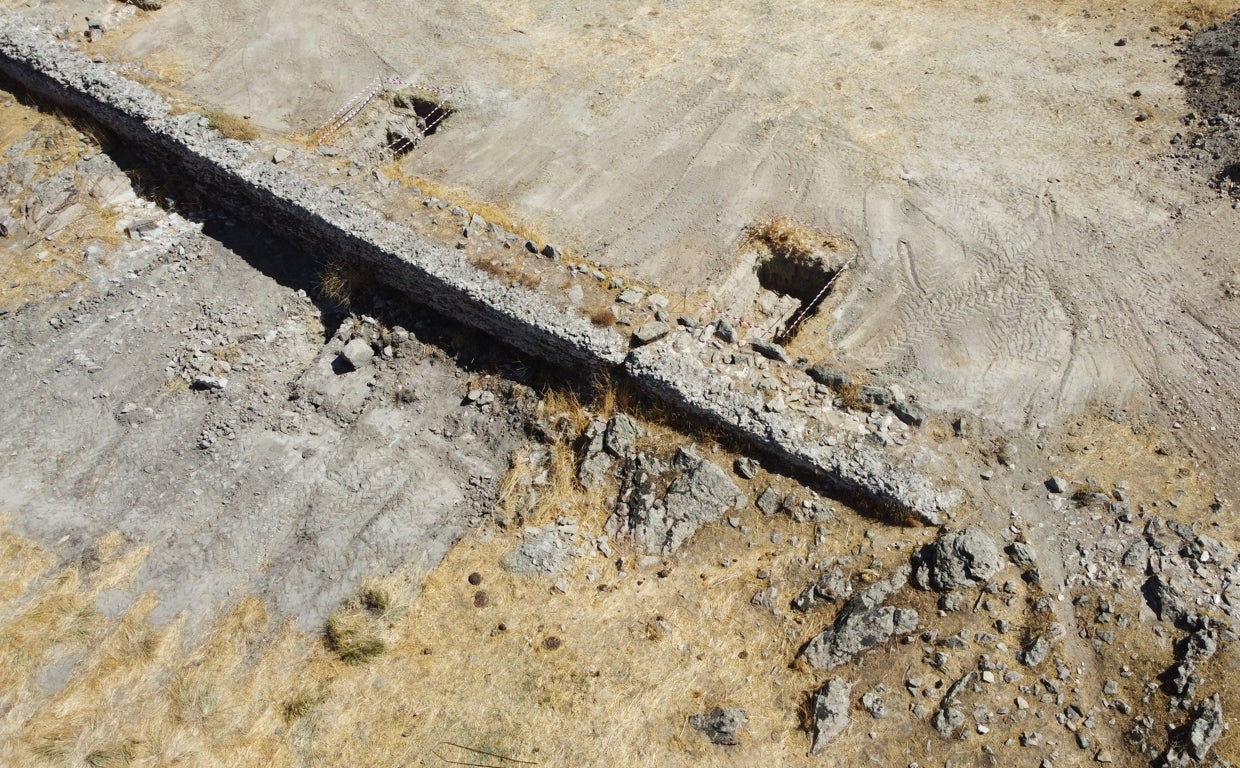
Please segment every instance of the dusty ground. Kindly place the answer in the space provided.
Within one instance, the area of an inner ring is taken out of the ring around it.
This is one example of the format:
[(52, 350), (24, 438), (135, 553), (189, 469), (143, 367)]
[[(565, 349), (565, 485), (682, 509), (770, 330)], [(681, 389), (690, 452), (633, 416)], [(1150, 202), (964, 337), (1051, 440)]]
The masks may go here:
[[(1170, 573), (1200, 611), (1233, 622), (1240, 602), (1234, 552), (1211, 563), (1190, 536), (1139, 568), (1119, 559), (1157, 518), (1194, 523), (1194, 532), (1233, 546), (1237, 404), (1236, 211), (1195, 171), (1159, 159), (1185, 110), (1171, 37), (1197, 8), (1023, 7), (1017, 12), (906, 5), (661, 6), (369, 4), (364, 14), (345, 7), (181, 2), (147, 15), (111, 5), (100, 53), (147, 60), (147, 72), (191, 102), (247, 117), (273, 137), (307, 134), (378, 73), (454, 88), (451, 122), (387, 174), (429, 177), (501, 205), (557, 242), (695, 305), (739, 284), (745, 226), (782, 213), (855, 242), (858, 260), (792, 350), (900, 382), (939, 412), (930, 425), (970, 499), (952, 527), (977, 521), (1003, 543), (1024, 538), (1037, 550), (1040, 588), (1008, 561), (987, 594), (967, 591), (963, 609), (938, 612), (934, 595), (907, 588), (892, 599), (923, 616), (916, 639), (877, 648), (836, 672), (854, 682), (851, 725), (831, 753), (850, 764), (933, 765), (1151, 764), (1137, 737), (1148, 732), (1155, 753), (1189, 716), (1162, 681), (1183, 631), (1157, 618), (1139, 590), (1148, 573)], [(11, 243), (5, 257), (1, 498), (8, 518), (0, 622), (7, 697), (0, 699), (0, 762), (64, 764), (505, 764), (454, 744), (547, 765), (826, 764), (808, 756), (804, 703), (828, 675), (794, 663), (797, 648), (831, 621), (833, 606), (798, 615), (786, 603), (828, 563), (838, 562), (859, 585), (883, 577), (935, 534), (868, 521), (841, 507), (824, 526), (746, 510), (703, 530), (679, 557), (646, 563), (621, 543), (609, 557), (591, 546), (610, 508), (561, 476), (576, 454), (545, 431), (562, 409), (579, 429), (580, 407), (551, 397), (531, 426), (526, 389), (456, 366), (435, 321), (388, 306), (372, 325), (324, 295), (325, 271), (209, 207), (172, 216), (144, 200), (176, 193), (139, 186), (139, 199), (83, 206), (84, 223), (49, 248), (34, 234)], [(553, 577), (509, 573), (499, 564), (531, 533), (524, 525), (573, 529), (581, 554)], [(711, 746), (686, 720), (713, 706), (745, 706), (752, 717), (738, 748)], [(355, 622), (385, 643), (369, 664), (349, 665), (318, 630), (328, 615)], [(966, 726), (945, 739), (930, 724), (950, 686), (986, 655), (995, 680), (965, 687)], [(414, 338), (354, 373), (339, 368), (336, 355), (353, 334), (376, 340), (403, 321)], [(14, 215), (55, 190), (38, 185), (97, 149), (82, 146), (27, 177), (9, 168)], [(1229, 720), (1240, 702), (1226, 684), (1238, 662), (1227, 635), (1202, 674), (1201, 696), (1220, 691)], [(62, 14), (75, 38), (103, 3), (20, 3), (31, 14)], [(1055, 473), (1127, 507), (1046, 492)], [(1057, 638), (1050, 658), (1029, 670), (1017, 656), (1041, 632)], [(31, 110), (7, 106), (8, 146), (30, 136)], [(795, 482), (764, 470), (742, 488), (751, 501), (769, 482), (811, 499)], [(890, 716), (874, 719), (858, 700), (882, 685)], [(322, 172), (348, 173), (349, 133)], [(695, 435), (713, 461), (730, 466), (729, 448)], [(1212, 755), (1235, 762), (1240, 748), (1227, 732)], [(500, 350), (485, 371), (519, 372)], [(545, 501), (522, 514), (513, 489)], [(751, 600), (774, 586), (778, 613)], [(969, 425), (961, 438), (948, 425), (958, 412)], [(661, 450), (692, 439), (668, 431)]]
[[(1196, 178), (1159, 160), (1191, 107), (1176, 82), (1181, 23), (1224, 16), (1227, 3), (1064, 6), (1046, 3), (1006, 11), (955, 3), (731, 3), (459, 3), (288, 3), (171, 3), (161, 12), (137, 15), (99, 49), (122, 59), (156, 58), (156, 70), (174, 73), (189, 100), (241, 115), (274, 134), (307, 134), (378, 74), (451, 90), (457, 111), (440, 134), (403, 160), (411, 171), (465, 187), (480, 199), (502, 202), (554, 239), (672, 295), (717, 301), (751, 264), (738, 249), (746, 225), (782, 213), (856, 242), (862, 255), (830, 306), (800, 334), (796, 348), (811, 357), (831, 354), (851, 366), (898, 377), (939, 407), (980, 413), (1011, 429), (1057, 422), (1098, 404), (1200, 425), (1190, 444), (1213, 456), (1237, 449), (1235, 400), (1225, 394), (1237, 368), (1237, 311), (1223, 293), (1235, 276), (1236, 213)], [(76, 36), (101, 3), (79, 2), (69, 32)]]
[[(508, 418), (461, 406), (469, 374), (415, 338), (358, 372), (342, 373), (332, 367), (354, 324), (329, 302), (326, 314), (306, 293), (316, 287), (297, 252), (219, 215), (197, 224), (137, 200), (122, 205), (98, 231), (144, 223), (149, 233), (111, 247), (104, 240), (77, 240), (36, 253), (44, 242), (34, 224), (5, 250), (5, 314), (12, 312), (0, 339), (5, 397), (0, 488), (15, 531), (79, 551), (105, 532), (119, 532), (127, 541), (164, 541), (145, 562), (141, 584), (162, 594), (155, 620), (165, 620), (190, 607), (220, 603), (232, 594), (256, 594), (312, 627), (365, 575), (399, 566), (433, 566), (470, 522), (487, 511), (517, 434)], [(34, 208), (61, 188), (37, 171), (15, 194)], [(95, 147), (80, 150), (103, 164), (98, 174), (128, 191), (131, 180)], [(33, 112), (9, 99), (5, 120), (30, 130)], [(194, 391), (192, 383), (200, 374), (228, 380), (223, 390)], [(68, 166), (69, 187), (97, 177), (80, 164)], [(8, 153), (9, 168), (30, 167), (32, 150)], [(108, 595), (110, 610), (121, 611), (134, 595)], [(50, 279), (67, 268), (74, 279)], [(15, 149), (30, 143), (17, 131)]]

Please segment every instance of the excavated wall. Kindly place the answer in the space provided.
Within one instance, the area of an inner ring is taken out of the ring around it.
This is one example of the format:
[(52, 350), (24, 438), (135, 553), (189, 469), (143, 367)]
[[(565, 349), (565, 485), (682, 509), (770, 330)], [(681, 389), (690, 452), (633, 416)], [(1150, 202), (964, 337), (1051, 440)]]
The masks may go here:
[(766, 413), (760, 396), (721, 391), (708, 368), (664, 343), (629, 353), (627, 341), (612, 329), (599, 328), (575, 310), (555, 306), (535, 292), (502, 282), (470, 266), (462, 253), (427, 241), (370, 209), (256, 156), (248, 144), (222, 137), (198, 114), (171, 115), (169, 105), (159, 96), (13, 16), (0, 14), (0, 72), (46, 102), (84, 115), (157, 159), (163, 165), (177, 168), (220, 195), (220, 204), (317, 248), (366, 265), (381, 279), (419, 302), (552, 365), (564, 368), (607, 370), (624, 374), (649, 393), (672, 403), (857, 502), (934, 524), (958, 494), (941, 492), (903, 457), (857, 441), (803, 437), (812, 432), (798, 415)]

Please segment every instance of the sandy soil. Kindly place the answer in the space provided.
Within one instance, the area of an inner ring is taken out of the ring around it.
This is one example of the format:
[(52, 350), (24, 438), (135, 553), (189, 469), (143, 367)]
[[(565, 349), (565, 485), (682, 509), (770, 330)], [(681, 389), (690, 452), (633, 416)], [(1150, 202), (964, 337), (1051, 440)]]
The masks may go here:
[(1188, 106), (1177, 82), (1175, 35), (1186, 15), (1172, 6), (1025, 7), (1005, 12), (959, 4), (821, 3), (583, 3), (302, 3), (270, 0), (259, 3), (168, 3), (164, 10), (135, 17), (118, 56), (178, 61), (183, 91), (203, 104), (244, 115), (273, 132), (307, 133), (378, 74), (451, 89), (458, 111), (443, 131), (403, 161), (410, 170), (465, 186), (482, 199), (499, 200), (576, 250), (678, 295), (713, 298), (737, 271), (752, 269), (738, 249), (744, 227), (773, 214), (787, 214), (856, 242), (862, 255), (831, 304), (798, 338), (797, 350), (900, 378), (936, 407), (978, 412), (1011, 429), (1058, 423), (1094, 405), (1188, 426), (1192, 448), (1216, 458), (1238, 448), (1236, 400), (1226, 394), (1239, 365), (1240, 315), (1222, 287), (1236, 276), (1237, 213), (1202, 186), (1202, 179), (1159, 161)]

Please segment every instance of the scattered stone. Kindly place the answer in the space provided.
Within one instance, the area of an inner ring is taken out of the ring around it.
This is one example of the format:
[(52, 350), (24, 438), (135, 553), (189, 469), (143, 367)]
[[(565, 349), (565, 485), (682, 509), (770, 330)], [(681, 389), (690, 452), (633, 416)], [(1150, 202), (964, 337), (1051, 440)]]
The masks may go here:
[(783, 497), (780, 491), (773, 486), (768, 486), (758, 497), (755, 503), (758, 509), (764, 514), (769, 516), (775, 514), (781, 505)]
[(944, 738), (948, 738), (959, 729), (964, 726), (966, 721), (964, 713), (953, 707), (948, 706), (941, 709), (935, 716), (932, 722), (933, 726), (940, 735)]
[(719, 339), (727, 343), (734, 343), (738, 340), (738, 335), (734, 327), (729, 324), (725, 319), (721, 318), (714, 323), (714, 333)]
[(1219, 695), (1215, 693), (1211, 698), (1200, 702), (1196, 708), (1188, 737), (1188, 748), (1193, 757), (1202, 761), (1224, 731), (1224, 724), (1220, 702)]
[(570, 287), (566, 293), (569, 302), (575, 305), (580, 303), (584, 297), (584, 290), (580, 284), (575, 284)]
[(636, 287), (630, 287), (623, 290), (617, 297), (617, 302), (631, 305), (636, 304), (642, 300), (645, 296), (645, 292), (641, 289)]
[(293, 155), (292, 151), (284, 147), (280, 147), (275, 150), (272, 157), (272, 163), (279, 164), (288, 160)]
[(790, 364), (791, 360), (782, 346), (773, 342), (762, 339), (754, 339), (750, 341), (751, 347), (760, 354), (769, 359)]
[(559, 248), (551, 244), (547, 244), (540, 251), (541, 255), (552, 260), (559, 260), (562, 258), (562, 254)]
[(921, 588), (944, 592), (985, 582), (1003, 567), (998, 548), (993, 539), (979, 528), (971, 526), (960, 531), (943, 535), (937, 541), (918, 550), (912, 558), (914, 583)]
[(816, 382), (835, 389), (854, 386), (855, 382), (852, 376), (844, 372), (824, 364), (817, 364), (807, 369), (807, 374)]
[(225, 389), (228, 384), (228, 378), (201, 374), (194, 376), (190, 385), (192, 390), (201, 391), (217, 391)]
[(1020, 653), (1019, 657), (1021, 661), (1025, 666), (1034, 667), (1039, 666), (1047, 657), (1051, 649), (1051, 642), (1043, 635), (1039, 635), (1027, 645), (1027, 647)]
[(1142, 592), (1148, 604), (1160, 620), (1167, 621), (1177, 625), (1182, 624), (1187, 619), (1188, 613), (1183, 597), (1179, 591), (1160, 574), (1154, 574), (1148, 578), (1142, 588)]
[(592, 421), (585, 431), (584, 436), (586, 445), (583, 457), (578, 468), (578, 478), (584, 487), (592, 488), (598, 485), (605, 477), (612, 464), (612, 458), (605, 449), (605, 434), (609, 424), (596, 419)]
[(1006, 550), (1012, 562), (1017, 566), (1021, 568), (1025, 568), (1034, 564), (1035, 560), (1035, 554), (1032, 548), (1027, 543), (1018, 541), (1009, 545)]
[(812, 639), (800, 654), (810, 666), (819, 669), (831, 669), (847, 662), (863, 651), (890, 640), (894, 636), (908, 634), (916, 629), (920, 617), (915, 610), (889, 607), (881, 605), (890, 595), (904, 586), (907, 582), (908, 568), (901, 568), (888, 580), (877, 582), (852, 597), (839, 612), (833, 625)]
[(642, 346), (653, 342), (664, 337), (670, 332), (671, 328), (667, 323), (660, 321), (655, 321), (644, 324), (633, 333), (632, 337), (634, 346)]
[(908, 400), (904, 400), (895, 403), (892, 407), (892, 412), (904, 423), (914, 427), (921, 427), (927, 419), (928, 415), (925, 409), (914, 401)]
[(370, 362), (374, 356), (374, 351), (368, 342), (361, 338), (354, 338), (347, 343), (340, 354), (340, 359), (347, 364), (353, 370), (359, 370)]
[(680, 473), (671, 483), (662, 499), (657, 496), (655, 478), (663, 469), (657, 461), (638, 456), (628, 462), (631, 467), (628, 472), (608, 528), (613, 532), (630, 534), (639, 547), (648, 551), (674, 552), (704, 524), (717, 520), (740, 503), (743, 497), (738, 488), (718, 466), (699, 457), (690, 448), (680, 448), (673, 462), (673, 468)]
[(889, 389), (885, 387), (870, 385), (862, 385), (859, 389), (860, 400), (867, 404), (879, 407), (888, 407), (892, 405), (894, 401), (894, 397)]
[(848, 598), (852, 591), (851, 583), (844, 573), (839, 565), (824, 573), (816, 580), (807, 586), (792, 602), (792, 607), (801, 612), (807, 612), (813, 607), (823, 602), (833, 602)]
[(635, 453), (637, 441), (646, 436), (646, 430), (632, 418), (624, 414), (616, 414), (607, 424), (603, 440), (603, 449), (610, 455), (620, 459), (627, 459)]
[(748, 720), (746, 711), (738, 708), (717, 708), (707, 713), (696, 715), (690, 718), (690, 724), (696, 729), (704, 733), (715, 745), (732, 746), (740, 744), (739, 732), (746, 726)]
[(884, 719), (889, 715), (883, 697), (877, 692), (872, 691), (864, 694), (861, 699), (862, 706), (871, 716), (877, 719)]
[(502, 566), (509, 571), (517, 573), (531, 573), (550, 575), (561, 573), (567, 570), (572, 562), (564, 536), (557, 531), (552, 530), (528, 534), (514, 550), (501, 561)]
[(751, 480), (755, 478), (759, 470), (760, 466), (756, 460), (746, 457), (742, 457), (735, 460), (734, 465), (734, 470), (737, 475), (747, 480)]
[(841, 734), (850, 721), (848, 713), (852, 684), (837, 677), (829, 681), (818, 691), (814, 694), (812, 702), (813, 720), (813, 738), (811, 752), (815, 755), (819, 755), (827, 745)]
[(1069, 488), (1069, 484), (1067, 480), (1057, 476), (1053, 476), (1045, 482), (1046, 487), (1051, 493), (1060, 494), (1066, 493)]

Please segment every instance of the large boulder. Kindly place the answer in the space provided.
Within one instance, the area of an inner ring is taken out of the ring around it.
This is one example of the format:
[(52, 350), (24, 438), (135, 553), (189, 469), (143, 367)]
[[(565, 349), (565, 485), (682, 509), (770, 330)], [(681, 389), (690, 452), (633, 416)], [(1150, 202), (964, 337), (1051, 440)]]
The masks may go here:
[(999, 548), (993, 539), (978, 527), (970, 526), (960, 531), (945, 534), (933, 543), (926, 546), (914, 554), (912, 561), (914, 583), (921, 588), (943, 592), (984, 583), (1002, 569), (1003, 563)]

